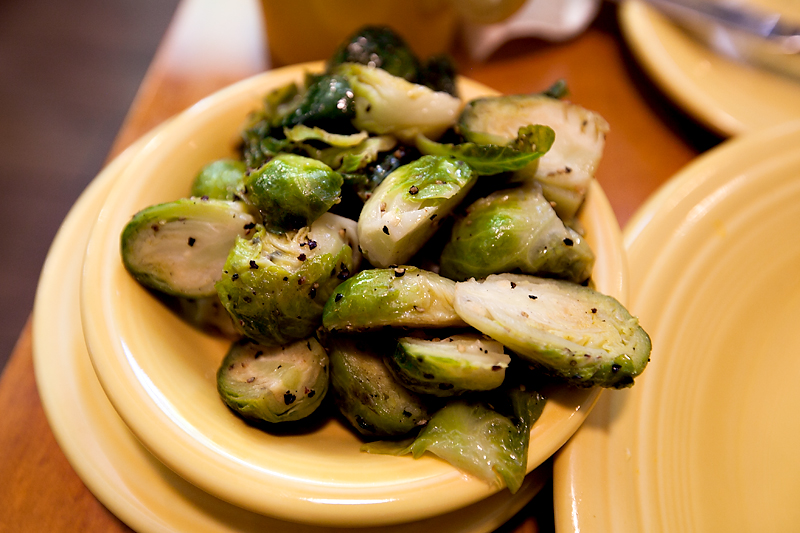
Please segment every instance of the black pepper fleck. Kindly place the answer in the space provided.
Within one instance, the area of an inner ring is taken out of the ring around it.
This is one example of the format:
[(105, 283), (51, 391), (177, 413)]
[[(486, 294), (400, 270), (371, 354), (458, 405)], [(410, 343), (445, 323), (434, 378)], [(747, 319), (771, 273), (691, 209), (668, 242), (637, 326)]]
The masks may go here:
[(258, 266), (255, 260), (251, 260), (249, 261), (250, 269), (258, 269)]
[(188, 240), (188, 245), (192, 248), (196, 241), (196, 239), (192, 237), (189, 237)]
[(296, 400), (296, 396), (289, 391), (287, 391), (284, 395), (284, 401), (286, 405), (290, 405), (291, 404)]
[(383, 226), (383, 232), (387, 235), (391, 234), (390, 233), (389, 230), (387, 226)]

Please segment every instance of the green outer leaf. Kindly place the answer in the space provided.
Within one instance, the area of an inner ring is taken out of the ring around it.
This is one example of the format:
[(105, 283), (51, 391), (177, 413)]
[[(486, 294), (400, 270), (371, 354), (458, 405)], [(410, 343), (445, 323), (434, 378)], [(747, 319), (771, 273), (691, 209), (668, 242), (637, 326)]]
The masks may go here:
[(423, 154), (449, 157), (466, 162), (480, 175), (491, 175), (503, 172), (520, 170), (546, 153), (551, 147), (555, 137), (553, 130), (547, 126), (537, 125), (530, 125), (519, 130), (518, 138), (506, 147), (492, 144), (479, 144), (470, 142), (459, 144), (444, 144), (435, 142), (421, 135), (416, 136), (416, 146)]
[(332, 146), (347, 148), (355, 146), (367, 139), (368, 134), (365, 130), (354, 134), (341, 134), (331, 133), (319, 127), (310, 127), (300, 124), (290, 128), (284, 128), (284, 134), (288, 140), (295, 142), (301, 142), (309, 140), (313, 140), (320, 141)]

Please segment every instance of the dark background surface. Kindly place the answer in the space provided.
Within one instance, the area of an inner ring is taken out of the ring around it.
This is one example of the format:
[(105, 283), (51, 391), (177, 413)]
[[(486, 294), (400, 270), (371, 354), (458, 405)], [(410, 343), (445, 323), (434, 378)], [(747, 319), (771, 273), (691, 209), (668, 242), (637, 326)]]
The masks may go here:
[(131, 102), (177, 5), (178, 0), (36, 0), (0, 0), (0, 370), (3, 368), (32, 309), (37, 280), (49, 246), (63, 218), (82, 191), (102, 167)]

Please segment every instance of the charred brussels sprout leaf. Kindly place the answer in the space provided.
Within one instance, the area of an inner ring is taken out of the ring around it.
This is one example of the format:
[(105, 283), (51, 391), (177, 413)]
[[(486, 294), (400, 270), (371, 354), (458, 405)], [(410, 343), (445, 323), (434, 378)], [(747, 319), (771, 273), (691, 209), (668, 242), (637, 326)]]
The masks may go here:
[(400, 77), (394, 76), (381, 69), (353, 63), (345, 63), (336, 68), (336, 72), (347, 79), (355, 96), (355, 117), (352, 125), (361, 130), (366, 130), (371, 133), (392, 135), (406, 142), (412, 142), (417, 134), (422, 134), (429, 138), (436, 139), (455, 123), (461, 106), (461, 100), (443, 92), (436, 92), (425, 86), (412, 83)]
[(440, 261), (442, 275), (461, 282), (472, 277), (480, 279), (492, 274), (517, 271), (569, 280), (580, 284), (590, 278), (594, 262), (594, 254), (586, 242), (577, 232), (565, 226), (538, 188), (520, 188), (509, 190), (499, 191), (477, 201), (468, 207), (466, 216), (455, 223), (450, 240), (443, 250)]
[(337, 405), (343, 415), (359, 433), (367, 437), (391, 437), (405, 435), (428, 420), (428, 408), (424, 400), (396, 382), (383, 361), (383, 353), (387, 348), (372, 339), (361, 338), (357, 339), (337, 337), (329, 339), (326, 343), (329, 349), (331, 366), (331, 385)]
[(503, 274), (490, 276), (483, 281), (472, 280), (456, 284), (455, 310), (463, 319), (478, 330), (502, 343), (520, 356), (551, 375), (559, 377), (576, 386), (622, 388), (632, 386), (635, 377), (643, 371), (648, 362), (651, 346), (649, 337), (635, 318), (615, 299), (574, 283), (519, 275)]
[(469, 142), (460, 144), (441, 144), (419, 135), (415, 138), (417, 147), (423, 154), (449, 157), (466, 162), (480, 175), (490, 175), (523, 169), (545, 154), (550, 148), (554, 140), (554, 131), (547, 126), (535, 125), (520, 128), (517, 140), (505, 146), (491, 145), (481, 145)]
[(354, 251), (356, 247), (354, 222), (326, 212), (311, 227), (279, 235), (267, 232), (261, 226), (250, 240), (238, 239), (225, 264), (222, 278), (216, 285), (221, 301), (245, 335), (268, 345), (283, 344), (310, 336), (320, 324), (323, 306), (335, 287), (356, 270), (360, 257)]
[(556, 99), (563, 99), (569, 96), (569, 89), (567, 84), (564, 79), (558, 79), (547, 89), (539, 94), (544, 96)]
[(354, 95), (347, 79), (336, 75), (324, 75), (312, 78), (307, 88), (294, 99), (291, 108), (282, 115), (279, 126), (290, 127), (300, 124), (308, 126), (316, 126), (331, 131), (348, 131), (352, 129), (350, 122), (355, 117)]
[(544, 124), (555, 130), (555, 140), (550, 150), (538, 160), (538, 165), (525, 167), (517, 172), (519, 180), (534, 181), (541, 184), (545, 198), (554, 203), (556, 211), (562, 219), (568, 222), (573, 218), (582, 204), (589, 186), (601, 158), (609, 126), (601, 116), (575, 104), (540, 94), (481, 98), (470, 102), (461, 113), (457, 129), (468, 141), (484, 144), (506, 145), (514, 140), (520, 127), (532, 124)]
[(211, 199), (215, 199), (232, 201), (238, 198), (238, 191), (242, 184), (246, 168), (245, 164), (241, 161), (229, 159), (221, 159), (205, 165), (193, 182), (191, 190), (191, 196), (199, 198), (205, 197)]
[(445, 54), (430, 57), (425, 62), (420, 72), (418, 83), (426, 86), (435, 91), (445, 92), (454, 96), (458, 96), (456, 81), (457, 75), (457, 69), (451, 57)]
[(217, 387), (222, 400), (236, 413), (246, 418), (266, 421), (272, 423), (295, 421), (306, 417), (316, 410), (326, 395), (328, 387), (329, 365), (327, 353), (315, 337), (311, 337), (286, 346), (264, 346), (245, 339), (232, 344), (217, 373)]
[(149, 207), (136, 214), (121, 233), (121, 253), (124, 266), (137, 281), (150, 288), (175, 296), (194, 298), (215, 295), (214, 283), (220, 279), (225, 261), (237, 238), (250, 234), (255, 225), (253, 217), (245, 211), (243, 203), (218, 200), (183, 199)]
[(435, 232), (441, 223), (461, 201), (474, 184), (477, 177), (466, 163), (437, 156), (424, 156), (418, 160), (396, 169), (378, 186), (364, 206), (358, 221), (359, 237), (364, 254), (374, 266), (383, 267), (408, 261), (427, 241)]
[(355, 33), (336, 50), (328, 62), (328, 69), (329, 73), (339, 65), (345, 63), (356, 63), (382, 69), (395, 76), (401, 77), (413, 83), (417, 80), (419, 68), (419, 62), (414, 53), (401, 37), (388, 27), (366, 26)]
[(278, 232), (301, 228), (309, 225), (334, 205), (340, 197), (343, 180), (342, 176), (323, 163), (314, 159), (290, 154), (280, 154), (263, 166), (245, 177), (243, 195), (246, 201), (256, 207), (261, 214), (267, 229)]
[(477, 334), (463, 334), (440, 339), (429, 340), (411, 337), (405, 337), (398, 340), (397, 347), (389, 360), (389, 366), (397, 380), (412, 391), (422, 394), (430, 394), (436, 396), (452, 396), (471, 391), (491, 390), (500, 386), (503, 382), (510, 357), (504, 353), (502, 344)]
[(452, 306), (454, 282), (430, 272), (409, 266), (401, 266), (397, 268), (364, 270), (338, 286), (325, 304), (322, 323), (327, 330), (356, 331), (384, 327), (440, 327), (461, 326), (466, 325), (456, 314)]

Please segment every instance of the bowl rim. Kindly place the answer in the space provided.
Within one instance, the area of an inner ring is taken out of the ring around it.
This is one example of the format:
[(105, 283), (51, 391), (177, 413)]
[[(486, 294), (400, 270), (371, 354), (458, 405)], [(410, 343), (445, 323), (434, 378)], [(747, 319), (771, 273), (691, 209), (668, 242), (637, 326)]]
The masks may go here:
[[(184, 145), (199, 126), (210, 127), (215, 115), (230, 113), (248, 101), (251, 110), (267, 90), (301, 78), (308, 71), (320, 71), (323, 62), (312, 62), (268, 71), (224, 88), (179, 114), (139, 152), (112, 188), (92, 230), (85, 256), (81, 287), (81, 313), (88, 352), (103, 389), (124, 422), (151, 453), (180, 476), (209, 493), (248, 510), (291, 521), (321, 525), (352, 526), (388, 525), (426, 518), (466, 506), (497, 492), (498, 488), (466, 476), (434, 457), (422, 457), (426, 476), (406, 478), (402, 484), (385, 483), (364, 477), (356, 484), (347, 484), (344, 479), (324, 480), (278, 473), (249, 462), (230, 450), (218, 449), (199, 438), (197, 428), (178, 425), (171, 411), (170, 398), (165, 399), (142, 367), (115, 320), (115, 298), (119, 294), (113, 278), (123, 268), (119, 255), (119, 235), (130, 214), (146, 206), (133, 207), (136, 183), (139, 187), (153, 158)], [(627, 296), (627, 272), (620, 231), (612, 209), (600, 186), (594, 181), (581, 219), (587, 228), (597, 228), (586, 236), (598, 256), (595, 278), (599, 289), (625, 303)], [(534, 426), (528, 461), (529, 472), (556, 452), (580, 426), (601, 393), (597, 388), (555, 390), (538, 425)], [(498, 94), (490, 88), (462, 77), (458, 84), (472, 94)], [(541, 422), (551, 415), (560, 422), (552, 427)]]

